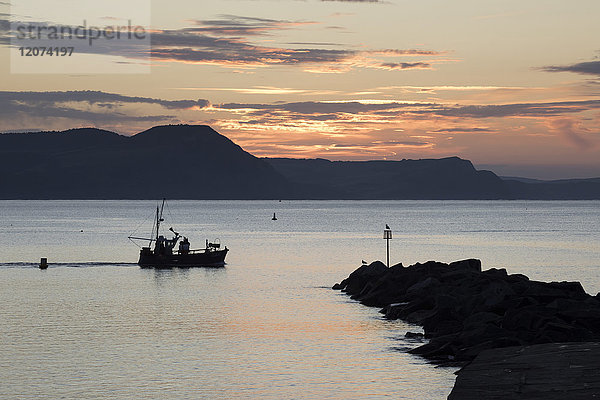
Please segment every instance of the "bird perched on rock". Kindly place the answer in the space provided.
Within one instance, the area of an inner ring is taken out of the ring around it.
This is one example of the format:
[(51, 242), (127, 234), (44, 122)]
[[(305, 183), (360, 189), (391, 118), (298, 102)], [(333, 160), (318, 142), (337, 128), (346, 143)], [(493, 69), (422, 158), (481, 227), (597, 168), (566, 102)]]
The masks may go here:
[(364, 265), (368, 263), (364, 260), (362, 260), (362, 264)]

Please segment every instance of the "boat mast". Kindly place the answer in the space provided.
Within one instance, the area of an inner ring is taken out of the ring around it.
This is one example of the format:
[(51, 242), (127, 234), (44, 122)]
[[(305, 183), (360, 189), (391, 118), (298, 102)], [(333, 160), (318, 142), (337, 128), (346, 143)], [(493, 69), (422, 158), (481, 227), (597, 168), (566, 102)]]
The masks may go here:
[[(163, 215), (164, 207), (167, 200), (163, 197), (162, 204), (160, 207), (157, 204), (156, 211), (156, 218), (153, 224), (152, 230), (149, 238), (146, 238), (131, 236), (127, 238), (133, 241), (134, 240), (138, 240), (149, 241), (149, 247), (151, 247), (153, 241), (158, 242), (160, 229), (160, 222), (164, 222)], [(154, 230), (156, 227), (156, 235)]]
[(156, 224), (157, 228), (156, 233), (156, 240), (158, 241), (159, 236), (159, 232), (160, 222), (164, 221), (163, 216), (163, 212), (166, 198), (163, 198), (161, 207), (160, 208), (160, 212), (159, 214), (159, 209), (158, 205), (157, 208), (156, 219), (157, 217)]
[[(159, 235), (158, 235), (159, 217), (159, 208), (157, 204), (156, 211), (156, 217), (155, 224), (157, 228), (156, 230), (156, 234), (154, 239), (157, 240)], [(153, 232), (154, 234), (154, 229)]]

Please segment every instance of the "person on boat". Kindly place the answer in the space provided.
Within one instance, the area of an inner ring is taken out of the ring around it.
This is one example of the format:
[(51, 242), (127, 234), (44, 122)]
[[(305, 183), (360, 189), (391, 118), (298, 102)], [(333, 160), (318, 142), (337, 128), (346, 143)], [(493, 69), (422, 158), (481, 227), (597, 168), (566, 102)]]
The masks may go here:
[(179, 253), (182, 254), (188, 254), (190, 249), (190, 245), (189, 241), (187, 237), (184, 237), (179, 246)]
[(156, 241), (155, 254), (160, 255), (164, 255), (165, 253), (166, 248), (165, 244), (166, 240), (164, 236), (160, 235)]
[(165, 254), (170, 255), (174, 254), (173, 253), (173, 249), (175, 248), (176, 244), (179, 239), (179, 234), (175, 234), (177, 235), (171, 239), (164, 239), (165, 250)]

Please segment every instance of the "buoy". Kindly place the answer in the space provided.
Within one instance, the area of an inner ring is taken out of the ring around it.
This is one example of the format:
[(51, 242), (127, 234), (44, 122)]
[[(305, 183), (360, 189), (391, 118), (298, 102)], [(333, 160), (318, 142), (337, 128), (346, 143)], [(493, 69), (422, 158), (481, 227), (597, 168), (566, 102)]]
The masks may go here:
[(48, 267), (47, 258), (41, 258), (39, 266), (40, 269), (47, 269)]
[(277, 220), (276, 213), (274, 213), (272, 219), (273, 221)]

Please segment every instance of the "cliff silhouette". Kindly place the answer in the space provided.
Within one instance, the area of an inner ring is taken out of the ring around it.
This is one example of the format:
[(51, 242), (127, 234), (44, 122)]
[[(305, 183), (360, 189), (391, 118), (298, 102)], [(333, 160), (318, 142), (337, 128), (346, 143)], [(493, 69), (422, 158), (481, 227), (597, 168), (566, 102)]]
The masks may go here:
[(454, 157), (439, 159), (408, 160), (396, 161), (332, 161), (321, 159), (284, 159), (280, 158), (266, 159), (273, 167), (289, 180), (303, 188), (305, 196), (310, 198), (371, 199), (497, 199), (509, 197), (508, 189), (502, 180), (491, 171), (477, 171), (470, 161)]
[(440, 159), (354, 162), (311, 159), (257, 158), (208, 126), (200, 125), (170, 125), (155, 127), (129, 137), (112, 132), (93, 128), (73, 129), (57, 132), (13, 133), (0, 134), (0, 199), (153, 199), (165, 197), (176, 199), (530, 199), (600, 199), (600, 179), (592, 179), (530, 182), (500, 178), (491, 171), (477, 171), (470, 161), (454, 157)]
[(0, 199), (153, 199), (167, 196), (174, 199), (261, 199), (278, 198), (288, 193), (291, 189), (288, 181), (266, 162), (246, 152), (227, 138), (207, 126), (180, 125), (155, 127), (130, 137), (96, 129), (74, 129), (62, 132), (51, 132), (8, 134), (0, 135), (0, 166), (3, 172), (0, 182)]

